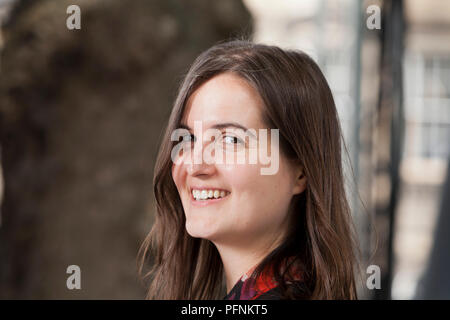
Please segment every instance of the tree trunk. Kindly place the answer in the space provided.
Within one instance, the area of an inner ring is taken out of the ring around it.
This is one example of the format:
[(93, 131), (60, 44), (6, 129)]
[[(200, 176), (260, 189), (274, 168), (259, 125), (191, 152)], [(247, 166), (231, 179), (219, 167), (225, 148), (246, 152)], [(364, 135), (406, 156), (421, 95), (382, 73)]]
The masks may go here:
[[(5, 27), (0, 84), (0, 137), (3, 172), (5, 185), (0, 233), (0, 298), (52, 299), (91, 298), (145, 298), (145, 289), (138, 279), (136, 264), (137, 251), (151, 225), (153, 212), (152, 183), (153, 166), (162, 133), (169, 115), (178, 85), (189, 65), (198, 54), (218, 41), (250, 32), (251, 18), (240, 0), (215, 1), (201, 0), (179, 1), (118, 0), (76, 1), (81, 10), (81, 30), (68, 30), (66, 26), (66, 9), (73, 1), (47, 0), (20, 2)], [(68, 265), (78, 265), (81, 269), (81, 290), (69, 290), (66, 286)]]

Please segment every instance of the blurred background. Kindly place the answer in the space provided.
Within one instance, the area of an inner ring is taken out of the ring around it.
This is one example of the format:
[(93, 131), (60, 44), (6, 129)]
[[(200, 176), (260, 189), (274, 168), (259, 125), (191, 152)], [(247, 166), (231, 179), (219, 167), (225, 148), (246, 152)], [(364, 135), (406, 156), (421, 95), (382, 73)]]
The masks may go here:
[[(153, 168), (162, 132), (165, 127), (178, 86), (190, 64), (199, 53), (221, 40), (245, 37), (255, 41), (308, 52), (321, 67), (332, 89), (342, 123), (347, 151), (344, 156), (348, 193), (360, 242), (362, 258), (359, 292), (361, 299), (450, 299), (450, 28), (450, 2), (446, 0), (365, 0), (228, 0), (224, 1), (122, 0), (0, 0), (0, 138), (1, 162), (0, 187), (0, 299), (143, 299), (146, 287), (138, 278), (136, 263), (137, 250), (152, 225), (154, 204), (152, 193)], [(81, 290), (68, 290), (66, 269), (70, 264), (81, 267)], [(77, 4), (81, 11), (81, 29), (69, 30), (66, 25), (68, 5)], [(368, 265), (378, 265), (381, 271), (381, 288), (369, 290), (366, 284)]]

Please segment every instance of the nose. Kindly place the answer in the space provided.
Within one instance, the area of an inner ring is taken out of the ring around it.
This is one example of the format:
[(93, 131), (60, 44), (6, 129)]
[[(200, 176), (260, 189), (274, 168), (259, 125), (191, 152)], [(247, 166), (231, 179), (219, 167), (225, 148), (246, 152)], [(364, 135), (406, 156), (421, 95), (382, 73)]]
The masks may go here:
[(206, 164), (207, 163), (203, 163), (199, 164), (188, 164), (187, 167), (187, 171), (189, 175), (194, 176), (208, 176), (212, 175), (215, 171), (214, 165)]
[(206, 147), (201, 145), (202, 141), (197, 141), (194, 146), (193, 151), (191, 154), (191, 160), (189, 164), (186, 164), (187, 168), (187, 173), (192, 176), (209, 176), (215, 173), (216, 168), (214, 164), (208, 163), (203, 158), (203, 152)]

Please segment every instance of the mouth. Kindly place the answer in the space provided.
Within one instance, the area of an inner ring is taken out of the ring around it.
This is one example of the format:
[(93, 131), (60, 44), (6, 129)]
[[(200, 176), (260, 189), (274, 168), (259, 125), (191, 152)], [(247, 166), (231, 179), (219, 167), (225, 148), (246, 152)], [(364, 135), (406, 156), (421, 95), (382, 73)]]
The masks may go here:
[(190, 190), (191, 202), (195, 205), (203, 206), (205, 205), (217, 203), (223, 201), (232, 193), (223, 189), (211, 188), (191, 187)]

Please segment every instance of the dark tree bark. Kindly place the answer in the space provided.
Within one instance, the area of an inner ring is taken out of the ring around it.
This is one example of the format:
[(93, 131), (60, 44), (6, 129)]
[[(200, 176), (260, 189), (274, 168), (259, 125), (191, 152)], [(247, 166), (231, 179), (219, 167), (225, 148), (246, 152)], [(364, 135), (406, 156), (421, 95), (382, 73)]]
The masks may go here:
[[(81, 30), (67, 30), (66, 25), (66, 8), (75, 1), (48, 0), (44, 1), (24, 1), (17, 6), (4, 30), (5, 44), (2, 55), (0, 79), (0, 132), (1, 154), (5, 185), (0, 234), (0, 298), (144, 298), (146, 289), (137, 280), (136, 255), (140, 244), (150, 227), (153, 209), (152, 190), (152, 171), (162, 131), (165, 127), (178, 84), (189, 65), (200, 52), (220, 40), (249, 34), (251, 27), (250, 16), (240, 1), (216, 1), (200, 0), (180, 1), (118, 0), (76, 1), (81, 9)], [(81, 267), (81, 290), (68, 290), (66, 286), (66, 268), (73, 264)]]

